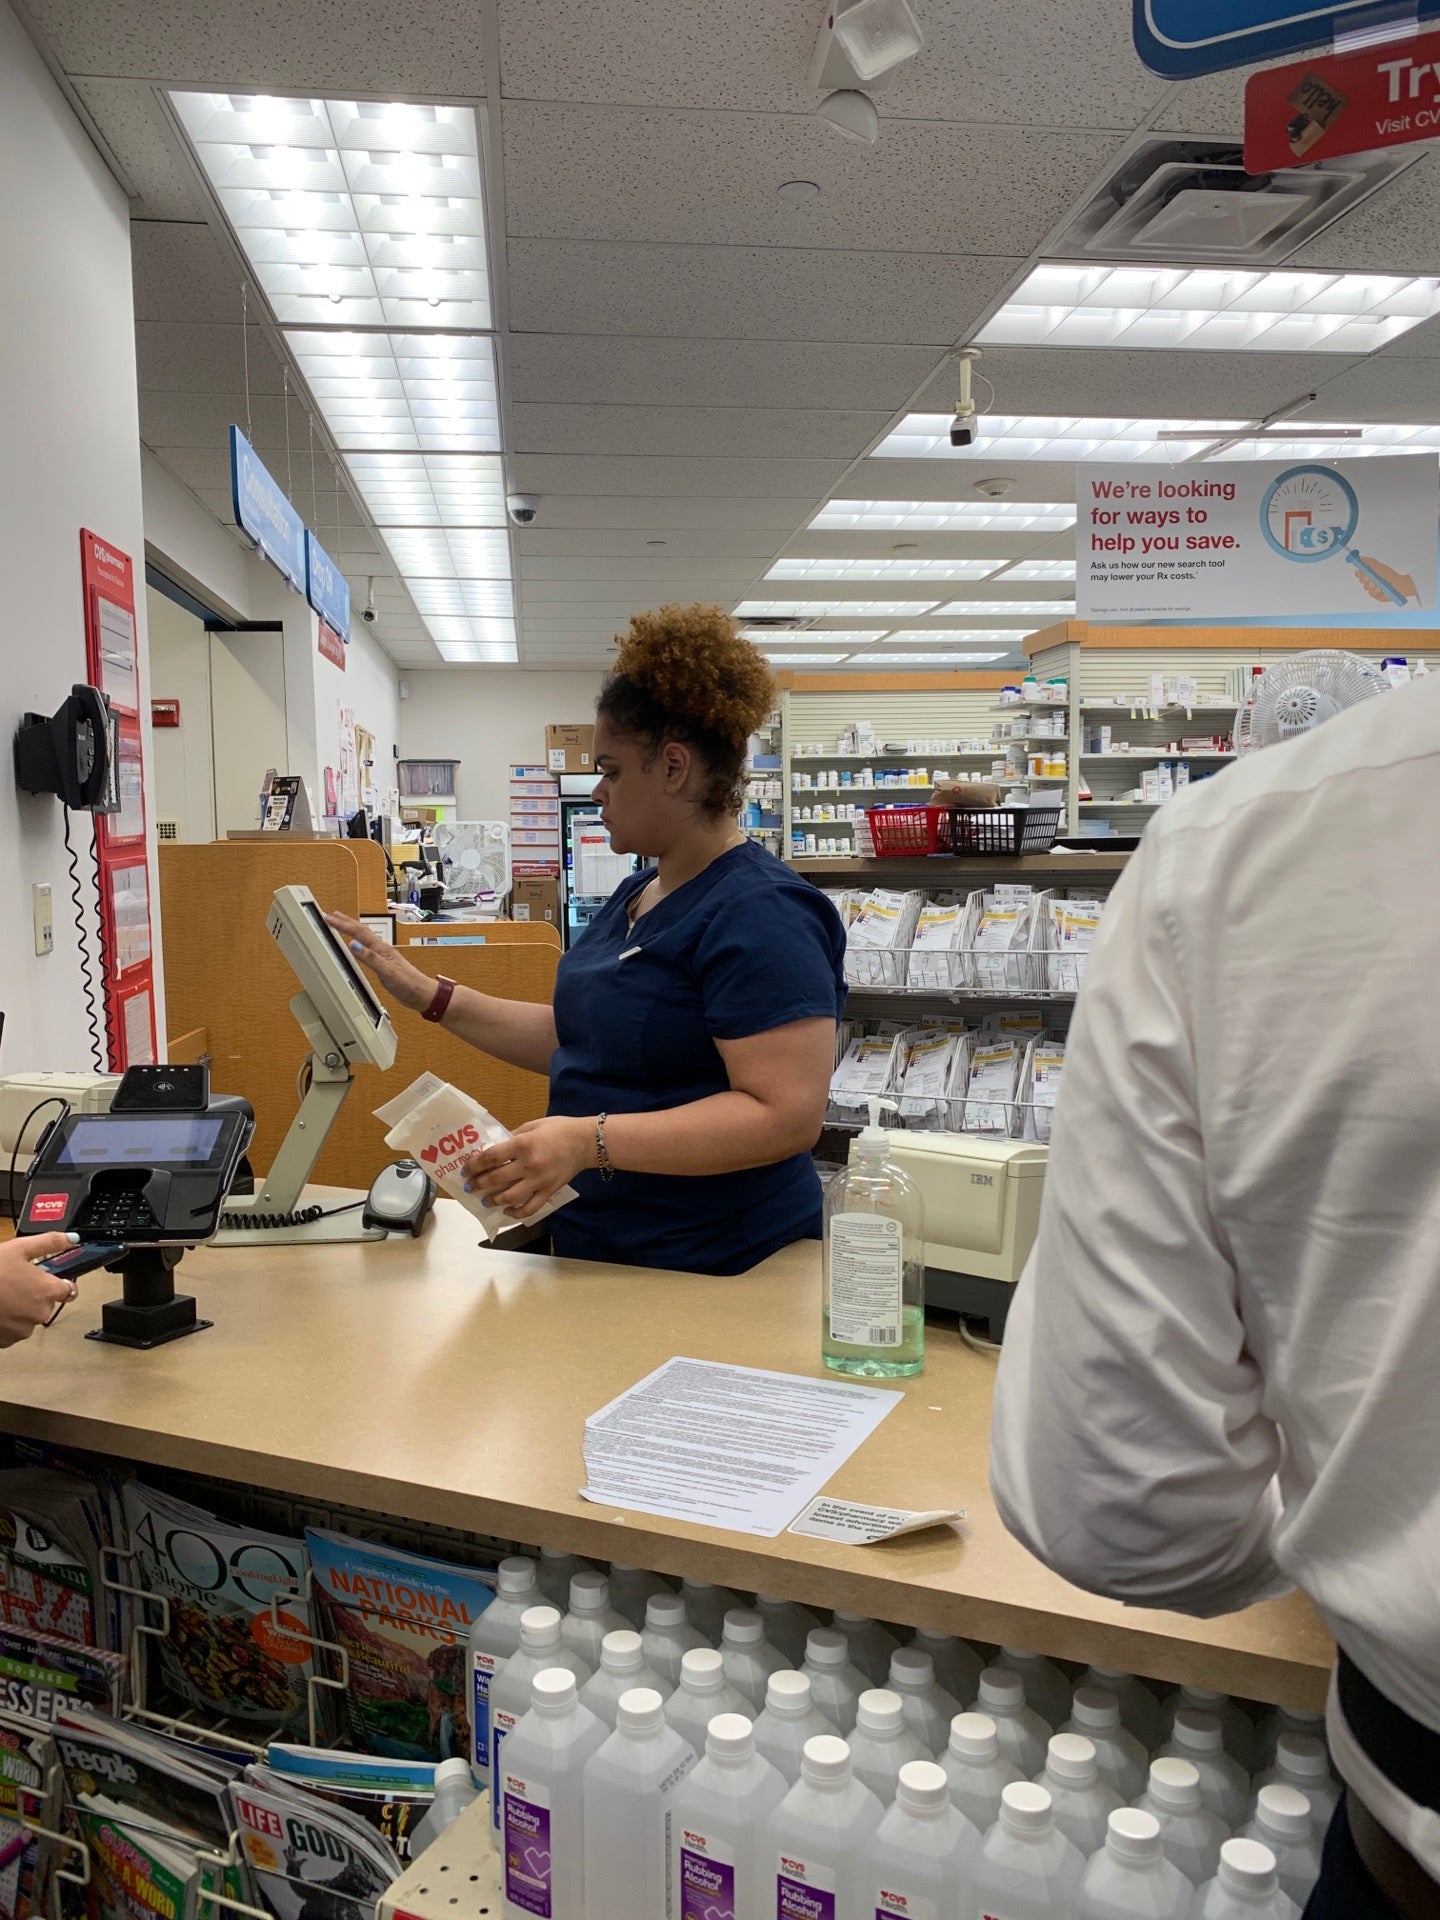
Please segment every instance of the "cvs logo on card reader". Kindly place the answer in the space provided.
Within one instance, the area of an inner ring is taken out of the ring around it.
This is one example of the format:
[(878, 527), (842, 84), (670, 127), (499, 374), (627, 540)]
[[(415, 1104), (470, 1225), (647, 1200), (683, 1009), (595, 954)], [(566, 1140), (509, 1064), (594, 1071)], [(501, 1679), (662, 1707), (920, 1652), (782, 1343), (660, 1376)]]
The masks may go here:
[(478, 1146), (480, 1137), (477, 1128), (472, 1124), (467, 1123), (455, 1132), (443, 1136), (436, 1144), (424, 1147), (420, 1151), (421, 1160), (434, 1165), (438, 1157), (448, 1157), (461, 1152), (466, 1148)]
[(63, 1221), (67, 1210), (69, 1197), (65, 1192), (33, 1195), (26, 1219), (31, 1223)]

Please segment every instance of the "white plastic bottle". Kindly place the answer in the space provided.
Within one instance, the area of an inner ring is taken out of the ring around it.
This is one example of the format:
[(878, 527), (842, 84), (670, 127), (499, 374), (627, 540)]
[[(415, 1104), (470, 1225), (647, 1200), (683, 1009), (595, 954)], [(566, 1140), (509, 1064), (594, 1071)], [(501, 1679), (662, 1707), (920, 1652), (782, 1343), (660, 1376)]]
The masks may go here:
[(1267, 1771), (1275, 1762), (1278, 1741), (1282, 1734), (1296, 1734), (1323, 1740), (1325, 1731), (1324, 1713), (1279, 1707), (1272, 1710), (1261, 1719), (1256, 1728), (1255, 1767), (1257, 1774)]
[(1149, 1812), (1126, 1808), (1111, 1812), (1104, 1845), (1088, 1860), (1076, 1905), (1077, 1920), (1189, 1920), (1196, 1889), (1163, 1853), (1159, 1823)]
[(584, 1769), (585, 1920), (635, 1920), (636, 1914), (663, 1916), (672, 1911), (669, 1899), (673, 1794), (697, 1762), (693, 1747), (665, 1721), (661, 1696), (651, 1688), (637, 1688), (621, 1696), (615, 1730), (591, 1756)]
[(646, 1605), (645, 1624), (641, 1636), (646, 1663), (674, 1687), (679, 1681), (681, 1662), (686, 1651), (707, 1646), (704, 1637), (689, 1624), (684, 1600), (677, 1594), (652, 1596)]
[(911, 1644), (931, 1656), (937, 1683), (961, 1703), (975, 1700), (984, 1661), (968, 1642), (955, 1635), (925, 1628), (915, 1629)]
[(439, 1762), (435, 1770), (435, 1794), (433, 1804), (409, 1836), (409, 1859), (414, 1862), (479, 1796), (472, 1779), (469, 1762), (457, 1757)]
[(987, 1714), (965, 1713), (952, 1721), (948, 1746), (939, 1761), (949, 1783), (952, 1802), (984, 1835), (998, 1818), (1004, 1788), (1022, 1779), (1018, 1769), (1000, 1753), (996, 1724)]
[(641, 1638), (635, 1632), (616, 1630), (606, 1635), (601, 1642), (601, 1668), (580, 1688), (580, 1701), (613, 1731), (617, 1723), (619, 1702), (622, 1694), (637, 1688), (652, 1688), (664, 1699), (675, 1689), (645, 1663)]
[(1002, 1667), (987, 1667), (982, 1673), (974, 1711), (987, 1715), (994, 1722), (1002, 1755), (1017, 1767), (1023, 1777), (1031, 1780), (1044, 1766), (1046, 1747), (1054, 1729), (1025, 1704), (1023, 1685), (1019, 1676)]
[(757, 1593), (755, 1597), (755, 1608), (764, 1620), (766, 1637), (785, 1657), (787, 1666), (798, 1669), (803, 1661), (808, 1633), (821, 1625), (820, 1619), (811, 1611), (795, 1602)]
[(783, 1776), (758, 1754), (750, 1723), (741, 1715), (718, 1715), (709, 1723), (704, 1756), (676, 1790), (672, 1812), (672, 1882), (677, 1920), (746, 1920), (765, 1913), (765, 1893), (773, 1893), (773, 1866), (766, 1834), (768, 1822), (789, 1789)]
[(501, 1826), (500, 1845), (504, 1920), (527, 1920), (540, 1913), (552, 1920), (585, 1920), (583, 1778), (585, 1764), (608, 1736), (604, 1724), (579, 1704), (575, 1675), (564, 1668), (547, 1668), (531, 1682), (532, 1706), (504, 1742), (501, 1768), (494, 1773), (500, 1789)]
[(546, 1602), (556, 1607), (562, 1617), (568, 1605), (570, 1581), (576, 1571), (586, 1564), (576, 1556), (558, 1549), (541, 1547), (540, 1551), (537, 1577), (540, 1590)]
[(1186, 1684), (1166, 1701), (1162, 1710), (1161, 1744), (1169, 1738), (1177, 1712), (1187, 1708), (1212, 1714), (1221, 1723), (1224, 1748), (1248, 1773), (1254, 1769), (1255, 1727), (1248, 1715), (1228, 1696), (1217, 1690)]
[(687, 1652), (682, 1659), (679, 1685), (665, 1703), (665, 1714), (669, 1724), (687, 1740), (697, 1756), (705, 1751), (706, 1731), (710, 1720), (718, 1714), (736, 1713), (752, 1718), (750, 1703), (727, 1682), (721, 1653), (713, 1649), (699, 1648)]
[(521, 1620), (521, 1643), (516, 1653), (497, 1670), (490, 1688), (490, 1778), (492, 1785), (492, 1826), (499, 1831), (502, 1798), (496, 1786), (501, 1748), (532, 1705), (532, 1681), (541, 1672), (553, 1668), (572, 1672), (578, 1687), (591, 1678), (590, 1666), (560, 1643), (561, 1614), (550, 1606), (528, 1608)]
[(819, 1628), (808, 1634), (803, 1671), (810, 1677), (814, 1704), (837, 1726), (842, 1736), (847, 1737), (855, 1725), (859, 1697), (869, 1686), (868, 1678), (851, 1662), (847, 1638), (834, 1628)]
[(976, 1861), (970, 1896), (959, 1905), (963, 1920), (1074, 1920), (1076, 1898), (1086, 1865), (1081, 1855), (1054, 1825), (1048, 1792), (1028, 1782), (1016, 1782), (1004, 1788), (999, 1818), (984, 1838)]
[(898, 1640), (879, 1622), (866, 1616), (837, 1609), (832, 1615), (832, 1630), (840, 1632), (846, 1639), (851, 1663), (862, 1672), (873, 1687), (883, 1687), (887, 1679), (891, 1657), (899, 1646)]
[(787, 1793), (767, 1824), (768, 1860), (761, 1916), (775, 1920), (873, 1920), (863, 1906), (864, 1862), (884, 1811), (877, 1797), (853, 1776), (849, 1750), (843, 1740), (821, 1735), (806, 1743), (800, 1780)]
[(749, 1702), (752, 1712), (758, 1714), (764, 1707), (768, 1677), (786, 1666), (785, 1656), (766, 1639), (763, 1619), (757, 1611), (735, 1607), (725, 1614), (720, 1648), (726, 1680)]
[(848, 1739), (854, 1775), (887, 1806), (893, 1801), (900, 1768), (911, 1761), (932, 1758), (928, 1750), (906, 1723), (902, 1699), (889, 1690), (871, 1689), (859, 1696), (856, 1725)]
[(582, 1658), (593, 1671), (599, 1668), (601, 1644), (606, 1633), (629, 1628), (628, 1620), (610, 1605), (607, 1576), (595, 1569), (581, 1569), (571, 1578), (568, 1609), (562, 1621), (561, 1631), (562, 1643)]
[(1103, 1689), (1079, 1687), (1073, 1696), (1071, 1717), (1062, 1730), (1081, 1734), (1094, 1744), (1101, 1776), (1117, 1791), (1123, 1803), (1131, 1803), (1143, 1793), (1148, 1771), (1149, 1757), (1136, 1738), (1122, 1726), (1117, 1698)]
[(1052, 1661), (1033, 1651), (1002, 1646), (996, 1663), (1019, 1675), (1024, 1687), (1026, 1703), (1054, 1729), (1063, 1726), (1071, 1711), (1073, 1687), (1062, 1671)]
[(1255, 1840), (1232, 1838), (1222, 1846), (1217, 1876), (1198, 1891), (1192, 1910), (1193, 1920), (1298, 1920), (1298, 1908), (1280, 1888), (1275, 1858), (1268, 1847)]
[(712, 1583), (684, 1579), (681, 1585), (681, 1596), (685, 1603), (688, 1622), (711, 1647), (718, 1646), (722, 1636), (724, 1616), (727, 1611), (745, 1604), (738, 1594), (725, 1587)]
[(1261, 1841), (1275, 1854), (1280, 1887), (1302, 1911), (1321, 1870), (1321, 1847), (1314, 1834), (1312, 1810), (1307, 1795), (1295, 1788), (1277, 1782), (1259, 1788), (1254, 1816), (1238, 1837)]
[(1215, 1876), (1221, 1847), (1231, 1835), (1226, 1825), (1202, 1800), (1198, 1769), (1188, 1760), (1173, 1757), (1158, 1759), (1151, 1764), (1146, 1792), (1137, 1805), (1155, 1816), (1160, 1825), (1162, 1846), (1168, 1858), (1197, 1888)]
[(1163, 1737), (1161, 1705), (1156, 1696), (1141, 1679), (1124, 1671), (1090, 1665), (1077, 1684), (1110, 1692), (1119, 1704), (1122, 1724), (1148, 1752), (1158, 1747)]
[(1252, 1795), (1247, 1805), (1247, 1815), (1253, 1815), (1254, 1802), (1260, 1788), (1272, 1784), (1289, 1785), (1304, 1793), (1310, 1802), (1315, 1837), (1321, 1841), (1337, 1806), (1340, 1790), (1330, 1771), (1328, 1752), (1323, 1741), (1313, 1737), (1289, 1733), (1279, 1736), (1275, 1761), (1269, 1769), (1254, 1781)]
[(475, 1785), (483, 1786), (488, 1783), (490, 1762), (489, 1693), (498, 1666), (519, 1649), (522, 1616), (527, 1609), (541, 1603), (535, 1561), (517, 1556), (503, 1559), (498, 1566), (495, 1598), (472, 1622), (468, 1643), (471, 1684), (470, 1718), (472, 1743), (470, 1765)]
[(754, 1725), (755, 1749), (782, 1775), (787, 1788), (799, 1780), (804, 1744), (817, 1735), (837, 1736), (839, 1729), (813, 1703), (811, 1677), (803, 1671), (781, 1670), (769, 1676), (764, 1707)]
[(931, 1656), (918, 1647), (900, 1647), (892, 1654), (887, 1682), (888, 1689), (901, 1697), (907, 1725), (933, 1756), (943, 1752), (948, 1743), (951, 1722), (961, 1711), (960, 1702), (937, 1683)]
[(932, 1762), (911, 1762), (901, 1769), (894, 1803), (888, 1808), (870, 1844), (864, 1912), (867, 1920), (896, 1915), (908, 1920), (950, 1920), (972, 1876), (981, 1841), (979, 1831), (951, 1804), (944, 1772)]
[(624, 1616), (628, 1624), (637, 1632), (643, 1628), (648, 1600), (652, 1595), (667, 1594), (673, 1591), (657, 1573), (621, 1563), (611, 1563), (608, 1573), (610, 1605)]
[(1221, 1725), (1215, 1716), (1191, 1707), (1178, 1710), (1170, 1737), (1162, 1748), (1160, 1757), (1174, 1756), (1190, 1760), (1199, 1773), (1202, 1799), (1233, 1831), (1247, 1818), (1251, 1797), (1249, 1776), (1224, 1749)]
[(881, 1109), (891, 1103), (870, 1097), (870, 1124), (853, 1140), (847, 1169), (826, 1188), (822, 1250), (822, 1360), (831, 1370), (875, 1379), (917, 1375), (924, 1366), (924, 1207), (918, 1186), (890, 1159), (890, 1136), (880, 1124)]
[(1100, 1778), (1095, 1747), (1087, 1737), (1064, 1733), (1053, 1736), (1048, 1744), (1045, 1768), (1035, 1781), (1050, 1794), (1055, 1825), (1087, 1859), (1106, 1844), (1109, 1815), (1124, 1804), (1114, 1789)]

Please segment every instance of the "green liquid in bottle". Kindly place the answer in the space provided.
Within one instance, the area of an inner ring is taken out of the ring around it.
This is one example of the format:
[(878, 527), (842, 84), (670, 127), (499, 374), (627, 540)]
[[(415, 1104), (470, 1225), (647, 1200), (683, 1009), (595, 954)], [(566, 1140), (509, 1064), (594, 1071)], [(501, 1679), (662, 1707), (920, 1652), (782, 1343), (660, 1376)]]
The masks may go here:
[(823, 1317), (822, 1356), (826, 1368), (855, 1376), (873, 1378), (905, 1377), (921, 1373), (924, 1363), (924, 1313), (922, 1307), (906, 1307), (902, 1314), (901, 1339), (899, 1344), (858, 1345), (839, 1342), (832, 1337), (828, 1310)]

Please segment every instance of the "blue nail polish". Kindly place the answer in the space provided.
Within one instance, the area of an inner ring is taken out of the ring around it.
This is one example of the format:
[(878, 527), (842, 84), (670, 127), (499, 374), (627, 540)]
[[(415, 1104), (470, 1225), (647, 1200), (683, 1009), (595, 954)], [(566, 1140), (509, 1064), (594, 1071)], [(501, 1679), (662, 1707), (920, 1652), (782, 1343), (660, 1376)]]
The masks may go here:
[(352, 940), (350, 944), (353, 952), (358, 955), (363, 953), (364, 949), (363, 943), (357, 940)]

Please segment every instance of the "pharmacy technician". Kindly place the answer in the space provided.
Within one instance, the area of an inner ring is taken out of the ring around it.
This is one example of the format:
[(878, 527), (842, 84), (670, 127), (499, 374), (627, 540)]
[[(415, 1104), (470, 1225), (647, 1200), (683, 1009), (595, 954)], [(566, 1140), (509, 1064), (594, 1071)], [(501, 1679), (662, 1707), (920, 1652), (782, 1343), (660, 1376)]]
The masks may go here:
[(1009, 1318), (998, 1374), (991, 1442), (991, 1482), (1004, 1523), (1045, 1562), (1080, 1587), (1132, 1604), (1218, 1615), (1300, 1586), (1314, 1601), (1341, 1649), (1327, 1715), (1332, 1755), (1345, 1785), (1306, 1920), (1440, 1915), (1440, 1001), (1434, 990), (1440, 939), (1440, 676), (1431, 676), (1342, 713), (1296, 741), (1266, 749), (1170, 801), (1149, 827), (1104, 917), (1072, 1025), (1037, 1241)]
[(821, 1193), (810, 1153), (822, 1126), (843, 994), (844, 931), (828, 898), (739, 831), (737, 821), (748, 738), (769, 713), (776, 691), (764, 660), (719, 607), (669, 607), (633, 619), (596, 705), (596, 797), (615, 852), (652, 857), (656, 866), (627, 876), (559, 965), (553, 1006), (505, 1001), (429, 977), (350, 919), (332, 920), (394, 998), (496, 1058), (549, 1075), (549, 1112), (469, 1163), (474, 1189), (522, 1221), (569, 1182), (580, 1196), (549, 1217), (557, 1255), (717, 1274), (740, 1274), (788, 1243), (820, 1235)]

